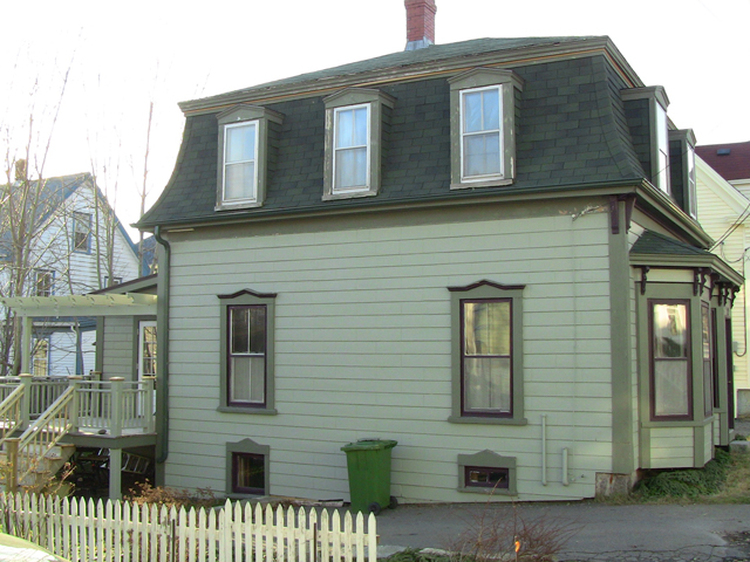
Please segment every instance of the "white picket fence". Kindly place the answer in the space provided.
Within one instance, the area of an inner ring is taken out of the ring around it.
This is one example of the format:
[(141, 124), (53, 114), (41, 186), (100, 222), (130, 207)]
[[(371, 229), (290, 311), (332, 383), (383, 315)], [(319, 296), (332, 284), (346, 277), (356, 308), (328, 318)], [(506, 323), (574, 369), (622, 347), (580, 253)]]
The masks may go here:
[(337, 562), (341, 561), (376, 562), (377, 556), (376, 519), (370, 513), (366, 522), (362, 512), (353, 517), (348, 511), (343, 517), (336, 511), (285, 508), (227, 502), (221, 508), (190, 510), (132, 504), (122, 501), (100, 501), (5, 493), (0, 495), (0, 513), (3, 531), (35, 542), (75, 562)]

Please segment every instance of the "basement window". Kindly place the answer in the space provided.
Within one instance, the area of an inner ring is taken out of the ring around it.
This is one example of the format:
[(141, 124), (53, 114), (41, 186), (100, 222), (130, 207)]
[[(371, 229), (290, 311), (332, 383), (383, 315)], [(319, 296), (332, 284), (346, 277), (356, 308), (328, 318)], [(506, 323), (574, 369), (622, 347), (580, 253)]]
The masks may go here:
[(516, 495), (516, 458), (502, 456), (490, 450), (486, 450), (470, 455), (458, 455), (459, 480), (458, 491), (462, 492), (507, 495)]
[(509, 486), (509, 468), (503, 468), (481, 467), (467, 466), (464, 469), (465, 486), (470, 487), (476, 487), (498, 489), (507, 489)]
[(262, 495), (269, 495), (269, 464), (270, 446), (261, 445), (248, 438), (236, 443), (227, 443), (226, 447), (227, 455), (227, 493), (233, 496)]

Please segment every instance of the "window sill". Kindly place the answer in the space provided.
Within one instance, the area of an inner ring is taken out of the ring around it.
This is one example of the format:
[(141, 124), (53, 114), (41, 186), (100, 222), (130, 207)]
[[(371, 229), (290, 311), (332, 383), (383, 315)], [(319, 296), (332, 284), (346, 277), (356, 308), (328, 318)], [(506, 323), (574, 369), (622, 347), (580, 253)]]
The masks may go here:
[(461, 417), (457, 416), (451, 416), (447, 419), (450, 423), (467, 424), (477, 424), (500, 425), (517, 425), (521, 426), (529, 424), (527, 418), (507, 418), (483, 416), (465, 416)]
[(216, 411), (227, 413), (235, 413), (255, 415), (277, 415), (278, 413), (276, 409), (272, 408), (255, 407), (249, 406), (245, 407), (241, 406), (219, 406)]
[(475, 181), (466, 181), (459, 183), (453, 183), (449, 186), (451, 190), (456, 190), (480, 188), (493, 187), (501, 187), (511, 185), (515, 182), (512, 178), (503, 178), (499, 177), (494, 179), (487, 179)]
[(240, 210), (244, 209), (261, 207), (263, 203), (253, 200), (244, 201), (235, 203), (220, 203), (214, 206), (214, 211), (223, 211)]
[(471, 493), (489, 495), (497, 495), (516, 496), (518, 492), (513, 492), (510, 490), (505, 488), (481, 487), (458, 487), (457, 491), (461, 493)]
[(324, 193), (322, 200), (326, 201), (359, 198), (376, 196), (378, 191), (371, 189), (365, 189), (363, 190), (353, 191), (349, 192), (333, 193)]

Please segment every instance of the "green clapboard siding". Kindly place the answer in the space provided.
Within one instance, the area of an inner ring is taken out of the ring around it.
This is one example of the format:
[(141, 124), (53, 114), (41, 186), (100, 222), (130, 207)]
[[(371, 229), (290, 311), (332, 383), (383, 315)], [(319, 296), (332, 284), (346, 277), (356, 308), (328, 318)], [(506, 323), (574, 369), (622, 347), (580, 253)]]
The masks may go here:
[[(458, 455), (490, 450), (517, 460), (517, 486), (520, 499), (566, 499), (593, 496), (595, 473), (611, 471), (610, 305), (608, 267), (608, 215), (595, 212), (573, 220), (568, 213), (470, 222), (337, 228), (333, 223), (315, 231), (261, 236), (235, 229), (224, 239), (219, 231), (172, 236), (170, 333), (170, 455), (165, 469), (168, 486), (225, 490), (225, 444), (247, 438), (270, 447), (270, 485), (272, 494), (307, 497), (348, 497), (345, 455), (339, 447), (360, 438), (389, 438), (400, 442), (393, 450), (392, 491), (404, 501), (479, 501), (483, 496), (458, 492)], [(507, 285), (525, 285), (523, 296), (524, 413), (526, 425), (451, 424), (451, 339), (449, 286), (463, 286), (484, 279)], [(244, 289), (275, 294), (275, 415), (251, 415), (218, 411), (219, 397), (219, 296)], [(547, 415), (548, 486), (541, 485), (541, 415)], [(570, 485), (562, 486), (562, 448), (569, 449)]]

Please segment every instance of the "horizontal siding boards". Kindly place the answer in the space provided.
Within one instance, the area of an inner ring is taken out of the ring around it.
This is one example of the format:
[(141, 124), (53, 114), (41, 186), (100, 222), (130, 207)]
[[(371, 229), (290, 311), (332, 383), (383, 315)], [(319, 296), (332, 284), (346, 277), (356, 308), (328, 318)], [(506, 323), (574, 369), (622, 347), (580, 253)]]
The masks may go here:
[(663, 468), (692, 467), (694, 463), (694, 431), (699, 430), (692, 427), (670, 427), (666, 428), (650, 428), (650, 439), (651, 445), (650, 449), (651, 461), (650, 468)]
[[(594, 472), (610, 470), (611, 445), (607, 215), (594, 213), (573, 222), (569, 215), (454, 224), (424, 225), (207, 240), (173, 240), (172, 249), (170, 329), (170, 455), (166, 468), (168, 485), (224, 489), (225, 445), (248, 437), (270, 448), (272, 493), (317, 498), (329, 493), (348, 498), (345, 456), (339, 447), (358, 438), (393, 438), (400, 442), (393, 452), (393, 488), (406, 500), (477, 501), (478, 495), (457, 493), (457, 454), (471, 454), (486, 449), (518, 458), (518, 489), (525, 497), (559, 499), (593, 495)], [(484, 278), (506, 284), (524, 284), (525, 426), (448, 423), (451, 408), (450, 299), (447, 287), (466, 285)], [(219, 412), (219, 296), (243, 289), (276, 293), (276, 416)], [(548, 414), (548, 463), (556, 472), (556, 484), (541, 486), (541, 414)], [(570, 468), (588, 476), (567, 487), (560, 485), (561, 448), (570, 449)]]
[(104, 323), (104, 351), (102, 355), (103, 359), (103, 378), (107, 379), (113, 376), (123, 377), (130, 380), (133, 376), (135, 356), (134, 351), (135, 347), (133, 317), (107, 317), (102, 319)]

